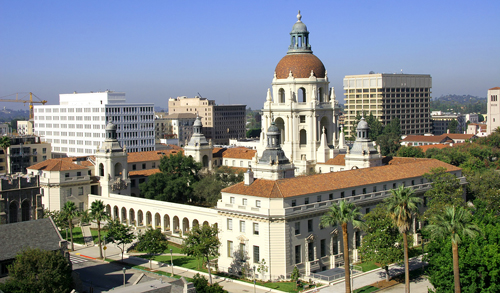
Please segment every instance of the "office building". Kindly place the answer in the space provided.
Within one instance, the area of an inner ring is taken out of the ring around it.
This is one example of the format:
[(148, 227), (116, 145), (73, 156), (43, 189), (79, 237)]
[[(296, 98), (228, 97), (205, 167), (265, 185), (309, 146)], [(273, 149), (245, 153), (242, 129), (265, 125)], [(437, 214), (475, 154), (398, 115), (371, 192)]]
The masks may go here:
[(97, 149), (105, 139), (105, 127), (108, 122), (114, 123), (118, 128), (117, 133), (119, 142), (130, 152), (150, 151), (155, 149), (154, 118), (154, 105), (150, 103), (126, 103), (125, 93), (106, 91), (102, 92), (60, 94), (60, 105), (44, 105), (34, 106), (35, 133), (45, 141), (52, 144), (53, 157), (79, 156), (95, 154)]
[(357, 114), (369, 116), (372, 113), (385, 126), (394, 118), (399, 118), (402, 135), (419, 134), (429, 134), (432, 130), (432, 123), (430, 115), (430, 106), (432, 79), (430, 75), (424, 74), (368, 74), (364, 75), (346, 75), (343, 82), (345, 99), (345, 125), (347, 126), (346, 137), (354, 137), (352, 133)]

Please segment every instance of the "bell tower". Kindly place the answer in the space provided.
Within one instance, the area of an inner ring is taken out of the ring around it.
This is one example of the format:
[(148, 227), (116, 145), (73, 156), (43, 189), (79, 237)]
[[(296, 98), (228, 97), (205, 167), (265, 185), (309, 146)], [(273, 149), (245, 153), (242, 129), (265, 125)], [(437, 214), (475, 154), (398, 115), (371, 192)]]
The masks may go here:
[(185, 155), (188, 156), (192, 156), (194, 160), (202, 164), (203, 169), (211, 171), (212, 169), (212, 164), (213, 156), (212, 152), (213, 148), (211, 142), (208, 142), (202, 132), (202, 123), (200, 117), (198, 116), (195, 121), (193, 125), (193, 134), (188, 144), (184, 147)]

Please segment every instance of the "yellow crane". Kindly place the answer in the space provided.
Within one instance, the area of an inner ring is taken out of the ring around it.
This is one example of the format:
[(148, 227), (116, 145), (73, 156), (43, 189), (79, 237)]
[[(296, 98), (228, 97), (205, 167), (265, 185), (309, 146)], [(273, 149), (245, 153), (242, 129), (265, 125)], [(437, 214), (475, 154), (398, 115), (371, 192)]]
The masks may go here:
[[(29, 103), (29, 105), (30, 119), (34, 118), (33, 105), (35, 103), (40, 103), (43, 105), (48, 102), (46, 100), (42, 100), (35, 95), (31, 92), (29, 92), (29, 100), (24, 99), (28, 96), (25, 96), (20, 99), (19, 98), (19, 93), (15, 93), (16, 97), (16, 99), (5, 99), (3, 98), (11, 96), (15, 94), (13, 94), (6, 96), (0, 98), (0, 102), (20, 102), (25, 103), (23, 104)], [(34, 96), (40, 101), (33, 101), (33, 96)]]

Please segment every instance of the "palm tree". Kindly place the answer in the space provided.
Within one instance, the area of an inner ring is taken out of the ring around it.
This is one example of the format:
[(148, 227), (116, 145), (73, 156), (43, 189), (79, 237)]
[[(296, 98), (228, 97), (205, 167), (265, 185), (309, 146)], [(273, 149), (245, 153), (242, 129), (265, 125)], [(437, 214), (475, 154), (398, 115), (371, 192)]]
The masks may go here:
[(405, 279), (405, 292), (410, 293), (409, 269), (408, 248), (407, 233), (410, 229), (413, 219), (418, 213), (418, 206), (423, 200), (415, 194), (412, 188), (405, 187), (401, 185), (399, 188), (391, 190), (391, 196), (384, 200), (390, 217), (392, 218), (394, 225), (399, 228), (399, 232), (403, 234), (404, 246)]
[(443, 214), (436, 214), (431, 219), (431, 224), (424, 228), (430, 232), (430, 237), (435, 239), (440, 238), (450, 238), (452, 244), (453, 264), (455, 291), (457, 293), (461, 292), (459, 272), (459, 264), (458, 245), (461, 241), (460, 235), (466, 235), (470, 237), (474, 237), (479, 233), (479, 228), (473, 223), (471, 223), (472, 219), (472, 215), (462, 207), (456, 207), (446, 206)]
[(354, 228), (360, 228), (363, 226), (363, 222), (360, 220), (361, 214), (359, 211), (359, 207), (352, 203), (344, 201), (340, 201), (338, 205), (332, 205), (326, 214), (321, 217), (320, 222), (321, 227), (335, 226), (340, 224), (342, 228), (343, 238), (344, 261), (345, 277), (345, 287), (346, 293), (351, 293), (349, 264), (350, 264), (349, 258), (349, 254), (348, 231), (347, 229), (348, 223), (352, 223)]
[(91, 203), (91, 210), (90, 214), (93, 220), (96, 220), (98, 228), (98, 241), (100, 256), (101, 260), (103, 257), (102, 249), (101, 236), (101, 225), (100, 227), (101, 221), (103, 221), (109, 219), (109, 216), (105, 210), (105, 207), (103, 201), (99, 200), (97, 200)]
[(71, 248), (74, 252), (74, 247), (72, 231), (73, 227), (73, 218), (78, 216), (79, 214), (78, 210), (74, 202), (70, 201), (67, 201), (64, 206), (63, 209), (64, 216), (65, 218), (68, 222), (70, 233), (71, 244)]
[[(10, 146), (11, 145), (11, 141), (9, 137), (7, 136), (2, 136), (0, 139), (0, 146), (4, 151), (5, 157), (7, 163), (8, 162), (7, 158), (7, 150)], [(6, 174), (9, 174), (9, 168), (8, 163), (6, 165)]]

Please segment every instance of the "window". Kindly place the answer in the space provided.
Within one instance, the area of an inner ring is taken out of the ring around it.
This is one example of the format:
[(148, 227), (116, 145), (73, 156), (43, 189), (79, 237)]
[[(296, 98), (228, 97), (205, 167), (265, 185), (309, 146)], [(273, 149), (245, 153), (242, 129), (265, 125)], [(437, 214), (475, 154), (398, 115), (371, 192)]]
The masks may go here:
[(72, 196), (72, 188), (69, 188), (68, 191), (68, 196)]
[(228, 230), (232, 230), (233, 228), (232, 223), (232, 219), (227, 219), (227, 228)]
[(338, 243), (335, 237), (332, 241), (333, 254), (335, 255), (339, 254), (339, 248)]
[(261, 206), (261, 201), (260, 200), (256, 200), (256, 207), (260, 208)]
[(354, 190), (352, 190), (352, 196), (355, 196), (356, 195), (356, 191)]
[(309, 243), (308, 248), (308, 261), (313, 261), (314, 259), (314, 247), (313, 243)]
[(366, 208), (365, 213), (366, 214), (368, 214), (370, 212), (370, 208)]
[(344, 198), (345, 196), (345, 192), (341, 192), (341, 198)]
[(259, 246), (253, 246), (253, 262), (255, 263), (259, 262), (260, 258), (260, 253)]
[(240, 243), (239, 248), (240, 260), (244, 262), (246, 261), (245, 256), (246, 249), (246, 245), (244, 243)]
[(383, 186), (383, 190), (387, 190), (387, 185), (385, 183)]
[(312, 232), (313, 230), (313, 220), (311, 219), (309, 220), (308, 221), (308, 232)]
[(397, 188), (396, 187), (396, 183), (393, 183), (393, 189)]
[(320, 256), (322, 257), (326, 256), (326, 241), (325, 239), (321, 239), (320, 242)]
[(304, 201), (304, 204), (309, 204), (309, 199), (307, 196)]
[(77, 172), (77, 176), (81, 176), (81, 172)]
[(329, 196), (329, 200), (333, 200), (333, 193), (330, 193)]
[(247, 200), (248, 199), (244, 198), (242, 200), (242, 205), (246, 206), (247, 204)]
[(43, 148), (42, 151), (43, 154), (46, 154), (47, 150), (46, 148)]
[(295, 248), (295, 262), (296, 264), (301, 263), (301, 245), (296, 245)]
[(227, 253), (228, 257), (232, 257), (233, 245), (233, 241), (229, 241), (228, 239), (227, 244)]
[(80, 202), (79, 204), (79, 208), (78, 208), (80, 212), (83, 212), (84, 208), (84, 202)]
[(292, 200), (291, 205), (292, 207), (296, 206), (296, 200)]
[(300, 221), (296, 222), (295, 223), (295, 235), (299, 235), (300, 233)]
[(373, 188), (373, 192), (377, 192), (377, 187), (375, 185)]
[(230, 203), (233, 204), (235, 203), (235, 198), (234, 197), (230, 197)]
[(84, 187), (78, 187), (78, 195), (83, 195), (84, 191)]
[(156, 163), (154, 161), (152, 164), (152, 168), (156, 168)]
[(69, 178), (69, 173), (65, 173), (65, 178)]
[(259, 224), (257, 223), (253, 223), (253, 234), (255, 235), (259, 235)]
[(318, 195), (317, 198), (317, 202), (321, 202), (321, 195)]
[(300, 122), (301, 123), (306, 123), (306, 119), (305, 115), (301, 115), (299, 116)]
[(363, 194), (366, 194), (366, 188), (363, 188)]
[(146, 164), (144, 162), (142, 165), (142, 169), (146, 169)]
[(136, 180), (135, 179), (131, 179), (131, 187), (135, 187), (136, 185)]
[(136, 164), (133, 164), (132, 166), (132, 170), (136, 170)]
[(241, 221), (241, 219), (239, 223), (240, 225), (240, 231), (241, 233), (245, 233), (245, 221)]

